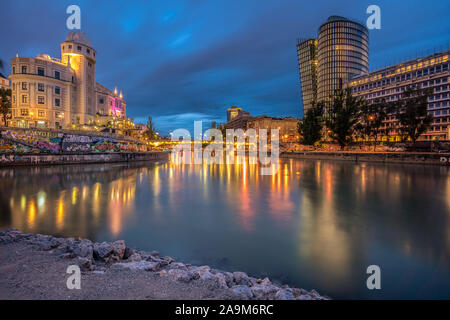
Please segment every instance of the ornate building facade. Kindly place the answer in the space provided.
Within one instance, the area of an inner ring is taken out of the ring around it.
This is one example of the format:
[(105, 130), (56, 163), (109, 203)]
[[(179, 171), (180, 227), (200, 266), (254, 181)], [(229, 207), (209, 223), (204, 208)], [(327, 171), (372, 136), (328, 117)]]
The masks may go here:
[(53, 58), (46, 54), (40, 54), (35, 58), (16, 57), (11, 59), (11, 71), (12, 107), (11, 118), (8, 125), (12, 127), (27, 127), (60, 128), (87, 126), (91, 126), (111, 118), (126, 119), (126, 104), (121, 93), (107, 89), (96, 82), (96, 58), (97, 53), (88, 37), (80, 31), (71, 31), (61, 45), (61, 59)]

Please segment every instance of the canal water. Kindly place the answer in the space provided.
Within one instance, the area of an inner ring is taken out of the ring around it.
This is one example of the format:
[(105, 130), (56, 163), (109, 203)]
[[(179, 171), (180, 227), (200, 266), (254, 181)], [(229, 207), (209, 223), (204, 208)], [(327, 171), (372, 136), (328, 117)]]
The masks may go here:
[[(206, 264), (229, 271), (244, 271), (253, 276), (261, 277), (268, 276), (281, 283), (318, 291), (333, 298), (355, 299), (394, 298), (450, 298), (450, 167), (357, 163), (285, 159), (280, 161), (280, 171), (274, 176), (261, 176), (257, 165), (184, 165), (169, 163), (104, 164), (0, 169), (0, 229), (13, 228), (26, 232), (88, 238), (97, 241), (124, 239), (129, 246), (147, 250), (155, 250), (184, 262), (201, 265)], [(368, 265), (378, 265), (381, 269), (381, 290), (368, 290), (366, 284)]]

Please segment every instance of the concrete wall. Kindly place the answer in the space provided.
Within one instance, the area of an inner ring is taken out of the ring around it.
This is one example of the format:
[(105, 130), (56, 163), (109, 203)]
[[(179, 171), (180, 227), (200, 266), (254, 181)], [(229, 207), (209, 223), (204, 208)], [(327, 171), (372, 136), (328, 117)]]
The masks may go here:
[(280, 155), (281, 158), (311, 159), (320, 160), (329, 160), (361, 162), (400, 163), (438, 165), (444, 166), (445, 165), (450, 166), (450, 153), (423, 153), (401, 152), (373, 153), (347, 152), (287, 152)]
[(28, 165), (46, 165), (69, 164), (101, 163), (127, 162), (157, 160), (168, 160), (169, 156), (169, 152), (149, 152), (147, 153), (89, 153), (67, 154), (0, 154), (0, 167), (5, 166)]

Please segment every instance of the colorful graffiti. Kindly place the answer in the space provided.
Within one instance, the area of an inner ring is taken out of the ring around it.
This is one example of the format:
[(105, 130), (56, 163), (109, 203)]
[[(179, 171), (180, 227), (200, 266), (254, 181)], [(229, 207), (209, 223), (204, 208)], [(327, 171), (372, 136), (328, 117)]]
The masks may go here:
[(31, 130), (25, 133), (12, 130), (5, 130), (0, 132), (0, 153), (88, 153), (93, 152), (98, 153), (133, 152), (147, 152), (147, 147), (145, 144), (137, 143), (110, 138), (90, 136), (78, 134), (68, 134), (59, 132), (50, 134), (44, 134)]

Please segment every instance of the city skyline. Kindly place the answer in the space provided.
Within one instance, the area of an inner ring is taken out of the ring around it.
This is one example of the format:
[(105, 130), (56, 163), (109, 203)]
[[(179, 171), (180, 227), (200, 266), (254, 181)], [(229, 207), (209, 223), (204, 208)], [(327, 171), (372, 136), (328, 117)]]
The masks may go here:
[[(234, 4), (197, 2), (188, 4), (180, 1), (169, 4), (142, 4), (130, 7), (108, 2), (108, 6), (78, 1), (82, 14), (82, 29), (96, 45), (101, 61), (98, 65), (98, 81), (111, 88), (118, 86), (123, 89), (130, 116), (137, 122), (144, 122), (151, 115), (160, 132), (164, 134), (179, 127), (191, 128), (194, 120), (226, 122), (226, 108), (232, 105), (241, 106), (252, 114), (260, 114), (301, 117), (301, 99), (296, 52), (296, 40), (302, 37), (314, 37), (321, 22), (331, 15), (341, 15), (364, 22), (368, 16), (365, 11), (370, 1), (347, 1), (336, 4), (324, 1), (326, 7), (316, 3), (309, 5), (287, 1), (275, 4), (249, 1), (238, 7)], [(445, 17), (445, 1), (436, 1), (432, 7), (414, 6), (412, 2), (398, 1), (394, 4), (379, 0), (382, 18), (381, 30), (370, 30), (370, 71), (448, 47), (450, 23)], [(42, 1), (37, 5), (18, 1), (3, 3), (10, 15), (1, 17), (7, 27), (0, 31), (4, 43), (0, 51), (0, 57), (5, 63), (3, 74), (10, 75), (10, 60), (17, 52), (21, 56), (35, 56), (42, 52), (58, 57), (54, 44), (62, 41), (68, 31), (65, 26), (67, 1), (58, 2)], [(400, 23), (397, 19), (408, 8), (409, 19)], [(26, 19), (28, 28), (24, 28), (20, 22)], [(39, 19), (43, 11), (49, 19)], [(413, 24), (419, 20), (423, 22), (419, 28)], [(8, 30), (14, 30), (13, 36)]]

